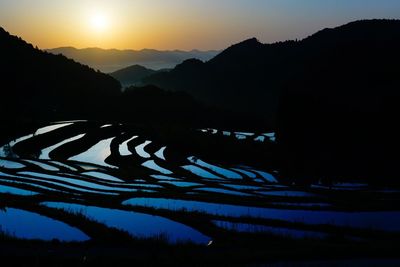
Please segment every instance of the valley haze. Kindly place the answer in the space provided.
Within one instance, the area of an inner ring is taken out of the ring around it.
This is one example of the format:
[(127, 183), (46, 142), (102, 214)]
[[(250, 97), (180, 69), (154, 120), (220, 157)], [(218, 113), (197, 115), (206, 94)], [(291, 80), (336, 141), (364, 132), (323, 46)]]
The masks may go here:
[(62, 54), (81, 63), (106, 73), (110, 73), (134, 65), (140, 65), (153, 70), (168, 69), (172, 68), (183, 61), (188, 59), (195, 58), (206, 62), (219, 53), (219, 51), (201, 51), (197, 50), (187, 51), (176, 50), (170, 51), (161, 51), (152, 49), (134, 50), (124, 50), (110, 49), (92, 48), (78, 49), (71, 47), (60, 47), (62, 48), (47, 49), (46, 51), (55, 54)]

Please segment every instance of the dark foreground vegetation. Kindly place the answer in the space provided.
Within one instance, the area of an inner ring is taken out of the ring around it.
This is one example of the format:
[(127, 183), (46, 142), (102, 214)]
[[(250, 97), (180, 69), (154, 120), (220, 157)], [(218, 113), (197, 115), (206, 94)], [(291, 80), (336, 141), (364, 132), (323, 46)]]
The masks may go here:
[[(48, 241), (32, 240), (20, 240), (7, 233), (1, 233), (0, 238), (1, 256), (4, 261), (11, 261), (14, 266), (41, 266), (46, 265), (69, 266), (73, 265), (84, 266), (108, 266), (114, 264), (121, 266), (131, 266), (135, 264), (150, 266), (214, 266), (260, 266), (282, 262), (295, 262), (287, 266), (298, 266), (294, 263), (307, 262), (311, 260), (346, 260), (361, 259), (374, 261), (381, 266), (394, 266), (398, 257), (397, 248), (398, 234), (391, 234), (379, 231), (361, 230), (343, 227), (335, 227), (327, 225), (314, 226), (298, 223), (291, 224), (283, 221), (271, 221), (254, 218), (235, 218), (210, 216), (215, 219), (272, 225), (279, 227), (295, 227), (299, 229), (330, 232), (329, 236), (323, 239), (308, 238), (300, 239), (259, 232), (253, 233), (242, 233), (231, 230), (218, 229), (208, 223), (207, 214), (157, 209), (134, 207), (125, 209), (161, 216), (174, 218), (175, 220), (184, 222), (206, 233), (214, 235), (213, 243), (207, 246), (188, 243), (168, 244), (162, 236), (146, 239), (137, 238), (117, 229), (106, 227), (102, 224), (81, 214), (39, 206), (38, 203), (45, 200), (64, 200), (63, 196), (44, 196), (17, 198), (13, 196), (2, 195), (0, 200), (3, 206), (35, 212), (67, 223), (82, 230), (91, 237), (91, 241), (81, 242), (64, 242), (57, 240)], [(117, 200), (112, 202), (89, 196), (84, 203), (91, 205), (107, 206), (113, 208), (120, 208)], [(390, 264), (384, 264), (387, 260)]]
[[(343, 264), (351, 264), (351, 266), (398, 266), (399, 262), (395, 252), (396, 243), (382, 245), (374, 243), (366, 245), (354, 244), (347, 244), (343, 241), (335, 241), (317, 242), (313, 240), (298, 242), (289, 239), (279, 240), (270, 239), (267, 246), (264, 241), (256, 239), (261, 237), (265, 240), (268, 236), (248, 236), (244, 247), (240, 247), (234, 242), (213, 247), (198, 247), (190, 245), (164, 245), (156, 242), (150, 245), (134, 241), (130, 244), (116, 243), (95, 243), (91, 242), (78, 244), (65, 243), (56, 241), (50, 242), (15, 240), (11, 238), (4, 238), (0, 244), (1, 250), (0, 254), (4, 261), (12, 263), (12, 266), (109, 266), (113, 265), (124, 266), (138, 265), (143, 266), (271, 266), (309, 266), (316, 261), (315, 266), (343, 266)], [(366, 257), (371, 252), (374, 256), (379, 252), (379, 257)], [(336, 261), (340, 262), (336, 265), (331, 263)], [(357, 264), (359, 258), (363, 259)]]

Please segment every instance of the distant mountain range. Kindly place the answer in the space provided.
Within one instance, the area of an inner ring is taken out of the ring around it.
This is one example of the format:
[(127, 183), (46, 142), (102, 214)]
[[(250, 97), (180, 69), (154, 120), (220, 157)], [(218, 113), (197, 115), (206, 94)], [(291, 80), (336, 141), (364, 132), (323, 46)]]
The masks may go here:
[(61, 54), (76, 61), (106, 73), (110, 73), (134, 65), (140, 65), (147, 68), (156, 70), (172, 68), (183, 61), (188, 59), (195, 58), (203, 61), (207, 61), (217, 55), (221, 51), (198, 51), (200, 50), (184, 51), (177, 50), (171, 51), (162, 51), (150, 49), (136, 50), (125, 50), (107, 49), (94, 48), (78, 49), (71, 47), (60, 47), (62, 48), (48, 49), (47, 51), (54, 54)]

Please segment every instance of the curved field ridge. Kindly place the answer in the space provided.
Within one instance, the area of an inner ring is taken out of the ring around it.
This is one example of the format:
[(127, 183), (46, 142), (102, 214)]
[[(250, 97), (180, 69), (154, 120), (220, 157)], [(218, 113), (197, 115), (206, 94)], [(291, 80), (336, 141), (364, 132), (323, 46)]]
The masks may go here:
[(210, 240), (210, 238), (191, 228), (167, 219), (157, 216), (153, 216), (136, 212), (126, 211), (88, 206), (74, 204), (55, 202), (45, 202), (41, 204), (53, 208), (68, 210), (70, 212), (81, 213), (89, 217), (95, 218), (108, 226), (117, 228), (128, 232), (134, 236), (145, 237), (150, 238), (156, 236), (163, 235), (173, 243), (189, 241), (200, 244), (207, 244)]
[[(222, 160), (218, 162), (217, 157), (207, 158), (206, 153), (200, 156), (168, 139), (139, 128), (120, 124), (108, 125), (85, 121), (75, 121), (52, 124), (27, 133), (0, 147), (0, 200), (12, 207), (14, 198), (20, 206), (24, 203), (38, 213), (19, 210), (19, 206), (0, 213), (0, 225), (3, 230), (22, 238), (52, 239), (84, 241), (89, 238), (78, 230), (64, 225), (62, 220), (81, 212), (110, 231), (114, 228), (128, 232), (131, 236), (147, 238), (160, 235), (174, 243), (188, 241), (203, 245), (214, 239), (220, 238), (228, 231), (230, 235), (259, 232), (274, 235), (298, 238), (324, 238), (331, 235), (352, 236), (356, 234), (365, 241), (378, 235), (374, 231), (396, 233), (400, 232), (400, 210), (396, 203), (400, 196), (400, 190), (393, 188), (370, 188), (367, 184), (351, 183), (334, 184), (328, 187), (318, 184), (307, 187), (298, 187), (280, 183), (279, 173), (272, 168), (253, 167), (248, 163), (236, 162), (229, 164)], [(222, 131), (215, 129), (205, 129), (200, 131), (193, 131), (197, 138), (211, 137), (232, 139), (236, 142), (274, 143), (275, 133), (257, 133)], [(31, 219), (38, 225), (43, 221), (45, 226), (53, 224), (65, 234), (33, 231), (31, 235), (20, 229)], [(56, 210), (61, 222), (50, 222), (44, 209)], [(12, 228), (10, 223), (17, 216), (21, 216), (21, 223)], [(366, 199), (365, 192), (372, 192), (373, 197)], [(351, 199), (351, 207), (342, 205)], [(373, 206), (375, 210), (367, 210), (368, 205)], [(211, 151), (208, 155), (212, 155), (213, 147), (207, 148)]]
[(0, 223), (4, 232), (9, 233), (17, 237), (25, 239), (34, 239), (51, 240), (56, 239), (64, 241), (85, 241), (89, 240), (89, 237), (79, 230), (61, 222), (27, 211), (11, 208), (7, 208), (6, 211), (0, 211)]

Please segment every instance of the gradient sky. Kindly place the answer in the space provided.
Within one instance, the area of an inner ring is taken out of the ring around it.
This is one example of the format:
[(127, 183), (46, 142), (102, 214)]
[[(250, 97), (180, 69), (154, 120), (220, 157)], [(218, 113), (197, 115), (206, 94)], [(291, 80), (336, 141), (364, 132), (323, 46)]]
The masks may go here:
[(325, 27), (332, 27), (359, 19), (382, 18), (393, 18), (400, 19), (400, 0), (228, 0), (0, 0), (0, 26), (12, 33), (19, 36), (43, 49), (63, 46), (132, 49), (152, 48), (164, 50), (173, 49), (189, 50), (194, 49), (223, 49), (230, 45), (251, 37), (256, 37), (263, 42), (272, 42), (305, 37)]

